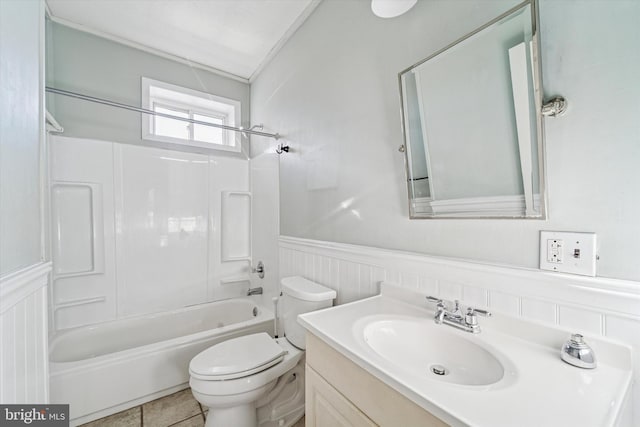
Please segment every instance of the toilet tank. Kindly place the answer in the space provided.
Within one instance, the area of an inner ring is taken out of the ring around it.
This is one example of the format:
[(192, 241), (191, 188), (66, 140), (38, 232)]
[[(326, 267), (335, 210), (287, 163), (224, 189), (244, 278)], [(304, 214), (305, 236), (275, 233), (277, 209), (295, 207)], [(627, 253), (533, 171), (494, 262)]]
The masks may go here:
[(297, 315), (329, 307), (333, 305), (333, 301), (336, 297), (335, 291), (322, 285), (299, 276), (283, 278), (281, 281), (282, 291), (281, 310), (285, 336), (288, 341), (295, 346), (301, 349), (305, 349), (305, 330), (297, 321)]

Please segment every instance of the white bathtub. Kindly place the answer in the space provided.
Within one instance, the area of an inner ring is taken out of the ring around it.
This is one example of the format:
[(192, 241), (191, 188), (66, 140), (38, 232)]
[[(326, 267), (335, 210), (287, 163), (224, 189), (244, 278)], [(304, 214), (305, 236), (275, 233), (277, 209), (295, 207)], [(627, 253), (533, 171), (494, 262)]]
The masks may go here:
[(120, 320), (68, 330), (55, 337), (50, 346), (50, 394), (52, 403), (69, 403), (72, 425), (76, 425), (114, 413), (187, 387), (189, 377), (188, 364), (195, 355), (212, 345), (231, 338), (257, 332), (273, 333), (273, 314), (250, 299), (234, 299), (199, 305), (162, 313)]

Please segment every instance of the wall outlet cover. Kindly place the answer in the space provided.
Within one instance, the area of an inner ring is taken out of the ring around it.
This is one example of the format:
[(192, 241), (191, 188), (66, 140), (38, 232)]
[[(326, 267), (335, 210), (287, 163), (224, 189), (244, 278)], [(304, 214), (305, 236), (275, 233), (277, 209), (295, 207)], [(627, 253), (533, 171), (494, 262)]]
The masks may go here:
[(596, 276), (596, 234), (589, 232), (570, 232), (540, 231), (540, 269), (545, 270), (590, 276)]

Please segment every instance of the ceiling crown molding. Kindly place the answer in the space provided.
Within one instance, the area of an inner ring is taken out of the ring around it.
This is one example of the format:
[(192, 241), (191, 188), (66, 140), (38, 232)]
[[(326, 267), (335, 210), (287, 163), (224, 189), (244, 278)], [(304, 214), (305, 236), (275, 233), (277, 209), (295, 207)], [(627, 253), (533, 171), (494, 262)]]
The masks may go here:
[(200, 63), (191, 60), (187, 58), (176, 55), (154, 48), (108, 33), (85, 26), (53, 15), (45, 1), (47, 16), (52, 22), (80, 31), (124, 45), (142, 51), (196, 68), (237, 81), (247, 84), (249, 83), (249, 79)]
[(288, 41), (303, 24), (323, 0), (312, 0), (311, 2), (298, 17), (280, 39), (262, 60), (249, 78), (249, 82), (252, 83), (280, 51)]

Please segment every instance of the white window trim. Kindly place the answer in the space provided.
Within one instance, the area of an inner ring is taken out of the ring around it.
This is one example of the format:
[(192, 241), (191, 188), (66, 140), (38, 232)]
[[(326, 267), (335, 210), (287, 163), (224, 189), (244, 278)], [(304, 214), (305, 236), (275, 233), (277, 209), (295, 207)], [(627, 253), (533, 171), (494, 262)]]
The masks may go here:
[[(153, 111), (153, 103), (156, 102), (166, 107), (187, 110), (192, 113), (215, 117), (220, 117), (220, 112), (192, 105), (187, 105), (183, 103), (160, 97), (151, 98), (150, 87), (157, 87), (209, 101), (213, 101), (231, 106), (234, 111), (233, 124), (224, 124), (232, 126), (239, 127), (241, 122), (241, 105), (240, 101), (219, 96), (148, 78), (141, 77), (141, 93), (142, 107)], [(142, 139), (146, 140), (214, 150), (241, 152), (241, 133), (232, 131), (223, 132), (224, 144), (217, 144), (158, 135), (153, 133), (153, 116), (146, 114), (142, 114), (141, 121)], [(191, 125), (190, 136), (193, 137), (193, 129)]]

